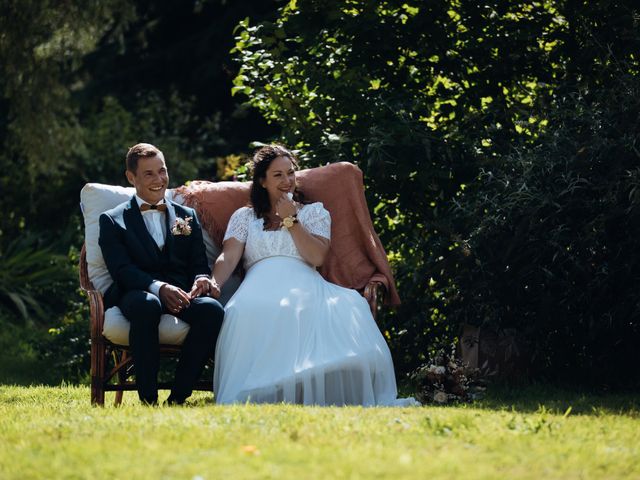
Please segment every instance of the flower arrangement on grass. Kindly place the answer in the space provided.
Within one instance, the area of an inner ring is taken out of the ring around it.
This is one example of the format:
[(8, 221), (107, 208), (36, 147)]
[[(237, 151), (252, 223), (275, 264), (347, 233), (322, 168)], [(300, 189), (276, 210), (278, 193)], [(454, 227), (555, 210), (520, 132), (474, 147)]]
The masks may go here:
[(481, 397), (485, 389), (481, 379), (479, 369), (470, 367), (455, 356), (455, 347), (452, 347), (451, 354), (442, 349), (437, 352), (429, 361), (411, 373), (411, 380), (415, 384), (417, 400), (424, 404), (429, 403), (443, 404), (457, 402), (467, 402)]

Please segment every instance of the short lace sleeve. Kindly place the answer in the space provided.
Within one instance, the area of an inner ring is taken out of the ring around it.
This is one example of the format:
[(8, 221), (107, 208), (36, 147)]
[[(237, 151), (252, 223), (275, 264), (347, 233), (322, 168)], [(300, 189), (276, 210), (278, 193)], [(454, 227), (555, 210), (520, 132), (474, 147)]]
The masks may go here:
[(252, 210), (248, 207), (242, 207), (234, 212), (229, 221), (226, 232), (224, 236), (223, 242), (232, 237), (243, 243), (246, 243), (248, 232), (249, 223), (252, 217)]
[(331, 239), (331, 218), (329, 212), (326, 210), (321, 202), (316, 202), (316, 203), (305, 205), (301, 211), (299, 217), (300, 221), (310, 234), (322, 236), (327, 239)]

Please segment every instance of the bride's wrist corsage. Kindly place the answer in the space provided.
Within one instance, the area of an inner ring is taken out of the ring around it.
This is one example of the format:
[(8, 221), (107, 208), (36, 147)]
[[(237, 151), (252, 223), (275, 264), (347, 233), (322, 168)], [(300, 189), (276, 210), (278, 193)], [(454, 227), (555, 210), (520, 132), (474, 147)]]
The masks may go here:
[(281, 223), (282, 227), (288, 229), (292, 228), (295, 224), (299, 222), (297, 218), (297, 212), (296, 214), (290, 215), (284, 218), (283, 218)]
[(293, 193), (289, 192), (286, 195), (289, 201), (293, 202), (295, 209), (296, 209), (295, 213), (289, 215), (283, 218), (279, 226), (284, 229), (284, 228), (288, 229), (292, 228), (295, 224), (299, 222), (297, 218), (298, 210), (298, 205), (293, 200)]

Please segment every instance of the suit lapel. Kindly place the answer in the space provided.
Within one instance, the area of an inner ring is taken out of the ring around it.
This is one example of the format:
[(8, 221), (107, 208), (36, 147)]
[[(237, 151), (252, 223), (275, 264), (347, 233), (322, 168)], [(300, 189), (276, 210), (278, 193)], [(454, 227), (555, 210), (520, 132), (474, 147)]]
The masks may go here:
[(176, 213), (174, 205), (169, 199), (165, 199), (165, 201), (167, 208), (165, 219), (166, 236), (164, 250), (169, 255), (173, 247), (174, 241), (174, 237), (171, 231), (171, 227), (175, 224), (176, 218)]
[(147, 251), (157, 262), (159, 252), (158, 247), (147, 229), (135, 197), (133, 197), (130, 202), (129, 207), (124, 213), (125, 225), (131, 230), (134, 235), (143, 245), (143, 250)]

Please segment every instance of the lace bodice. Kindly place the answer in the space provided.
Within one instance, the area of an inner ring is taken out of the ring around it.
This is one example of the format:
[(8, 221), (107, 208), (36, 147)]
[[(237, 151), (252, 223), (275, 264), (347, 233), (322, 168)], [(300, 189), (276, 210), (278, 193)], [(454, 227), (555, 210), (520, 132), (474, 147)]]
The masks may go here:
[[(268, 257), (283, 256), (302, 258), (299, 253), (287, 228), (274, 231), (264, 231), (263, 226), (263, 220), (256, 217), (252, 207), (243, 207), (235, 211), (230, 220), (224, 238), (225, 242), (228, 238), (233, 237), (245, 244), (244, 259), (245, 268), (248, 269), (258, 261)], [(297, 218), (304, 228), (312, 234), (317, 235), (330, 239), (331, 219), (328, 211), (324, 208), (322, 203), (319, 202), (303, 206), (299, 211)]]

